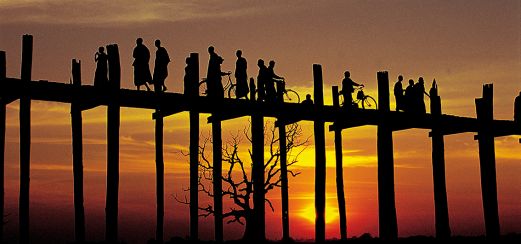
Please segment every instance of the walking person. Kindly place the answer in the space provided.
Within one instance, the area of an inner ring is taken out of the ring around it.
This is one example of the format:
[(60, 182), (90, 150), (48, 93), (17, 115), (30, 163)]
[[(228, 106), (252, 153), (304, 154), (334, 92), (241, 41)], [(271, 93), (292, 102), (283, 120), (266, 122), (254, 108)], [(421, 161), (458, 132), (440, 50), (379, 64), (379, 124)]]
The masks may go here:
[(277, 96), (276, 85), (277, 82), (283, 82), (284, 78), (275, 74), (274, 69), (275, 65), (275, 61), (271, 60), (269, 63), (267, 70), (267, 74), (268, 74), (265, 85), (266, 91), (266, 100), (269, 101), (276, 101)]
[(143, 43), (143, 39), (139, 37), (136, 41), (136, 47), (134, 48), (133, 55), (134, 60), (133, 64), (134, 68), (134, 83), (138, 91), (143, 84), (146, 87), (147, 91), (150, 91), (150, 88), (147, 83), (152, 83), (152, 77), (149, 66), (150, 53), (147, 47)]
[(94, 86), (97, 87), (106, 87), (108, 83), (108, 79), (107, 75), (108, 69), (108, 57), (104, 50), (104, 47), (99, 47), (98, 52), (96, 52), (95, 57), (96, 67), (94, 79)]
[(247, 78), (247, 63), (246, 59), (242, 56), (242, 51), (237, 49), (236, 54), (237, 58), (235, 71), (236, 85), (236, 94), (235, 94), (237, 99), (244, 97), (247, 97), (247, 95), (249, 91)]
[(403, 76), (401, 75), (398, 76), (398, 81), (395, 83), (394, 88), (394, 92), (396, 104), (396, 111), (405, 111), (404, 106), (404, 92), (402, 83), (403, 79)]
[(221, 76), (225, 75), (229, 75), (230, 73), (221, 71), (221, 65), (224, 59), (217, 54), (213, 46), (209, 46), (208, 51), (210, 56), (209, 61), (207, 73), (207, 80), (208, 96), (214, 98), (220, 98), (220, 99), (224, 98), (224, 89), (221, 80)]
[(168, 54), (167, 50), (163, 47), (161, 46), (161, 42), (159, 39), (155, 41), (155, 45), (157, 48), (155, 60), (154, 72), (153, 77), (154, 89), (156, 92), (159, 91), (163, 92), (167, 90), (167, 88), (165, 85), (165, 81), (168, 75), (168, 65), (171, 61)]
[(424, 95), (427, 95), (429, 98), (429, 95), (425, 90), (424, 80), (423, 77), (419, 77), (418, 84), (417, 82), (414, 86), (415, 94), (416, 101), (415, 101), (417, 108), (417, 112), (421, 114), (425, 114), (426, 112), (425, 104), (424, 99)]
[(344, 79), (342, 81), (342, 88), (340, 92), (338, 92), (344, 96), (344, 106), (348, 106), (345, 108), (350, 108), (355, 105), (353, 101), (353, 99), (352, 95), (355, 90), (354, 86), (359, 87), (363, 87), (364, 85), (363, 84), (359, 84), (353, 81), (350, 77), (350, 73), (349, 71), (345, 71), (344, 75)]
[(410, 79), (409, 80), (408, 82), (409, 84), (405, 90), (404, 101), (404, 108), (406, 112), (410, 112), (413, 113), (417, 111), (416, 107), (417, 108), (415, 100), (415, 95), (414, 80)]
[(267, 79), (269, 79), (268, 69), (265, 65), (264, 60), (260, 59), (259, 59), (257, 64), (259, 68), (259, 70), (257, 78), (257, 86), (258, 91), (257, 98), (258, 101), (265, 101), (266, 97), (266, 85)]

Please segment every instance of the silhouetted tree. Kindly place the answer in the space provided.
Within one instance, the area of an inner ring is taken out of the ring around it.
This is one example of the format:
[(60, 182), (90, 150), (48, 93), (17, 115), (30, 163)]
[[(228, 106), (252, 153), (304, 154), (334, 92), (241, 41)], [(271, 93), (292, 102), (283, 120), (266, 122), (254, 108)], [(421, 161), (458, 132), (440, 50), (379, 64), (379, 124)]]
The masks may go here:
[[(224, 143), (222, 151), (223, 158), (222, 160), (225, 171), (221, 178), (223, 185), (223, 197), (228, 197), (233, 201), (234, 205), (228, 211), (223, 213), (223, 218), (226, 219), (228, 224), (236, 222), (245, 226), (243, 239), (251, 239), (255, 225), (253, 222), (253, 185), (251, 173), (251, 167), (252, 153), (249, 148), (249, 160), (241, 158), (240, 152), (239, 148), (244, 137), (251, 143), (251, 138), (248, 134), (249, 128), (245, 128), (243, 131), (233, 135), (229, 142)], [(265, 127), (265, 145), (269, 147), (269, 155), (264, 164), (265, 178), (265, 194), (274, 189), (281, 186), (280, 169), (279, 165), (280, 159), (279, 137), (274, 126), (266, 123)], [(211, 155), (207, 150), (212, 142), (207, 136), (199, 147), (199, 191), (205, 193), (208, 197), (213, 197), (213, 191), (211, 186), (213, 181), (212, 173), (213, 167), (211, 161)], [(301, 140), (302, 132), (302, 128), (296, 123), (287, 126), (286, 136), (287, 140), (286, 148), (288, 155), (287, 168), (297, 163), (299, 155), (304, 151), (309, 139)], [(206, 207), (199, 206), (199, 209), (202, 213), (198, 216), (207, 217), (214, 214), (214, 210), (213, 205), (209, 204)], [(288, 169), (288, 172), (294, 177), (301, 173)], [(176, 197), (177, 201), (184, 204), (190, 204), (186, 197), (182, 201)], [(274, 207), (269, 199), (265, 199), (268, 205), (274, 212)]]

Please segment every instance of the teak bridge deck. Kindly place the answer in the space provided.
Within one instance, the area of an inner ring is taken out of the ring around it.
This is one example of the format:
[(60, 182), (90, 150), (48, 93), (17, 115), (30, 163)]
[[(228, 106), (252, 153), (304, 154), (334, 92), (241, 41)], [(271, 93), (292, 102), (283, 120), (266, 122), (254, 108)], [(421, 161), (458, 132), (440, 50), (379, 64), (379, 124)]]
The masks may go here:
[[(6, 105), (15, 100), (20, 100), (20, 200), (19, 205), (20, 243), (29, 243), (30, 112), (30, 100), (70, 103), (72, 120), (75, 224), (75, 237), (77, 242), (85, 241), (85, 225), (83, 201), (82, 111), (99, 106), (107, 106), (107, 171), (106, 240), (114, 244), (118, 239), (119, 134), (120, 107), (152, 109), (155, 122), (157, 193), (157, 217), (156, 240), (163, 242), (164, 201), (163, 122), (163, 117), (185, 111), (190, 111), (190, 238), (198, 241), (198, 167), (199, 113), (213, 114), (207, 121), (212, 124), (214, 176), (222, 175), (222, 146), (221, 121), (244, 116), (251, 116), (254, 198), (254, 219), (258, 227), (255, 234), (258, 241), (265, 239), (264, 186), (263, 117), (277, 118), (281, 148), (286, 148), (286, 134), (284, 125), (304, 120), (314, 122), (315, 159), (316, 163), (315, 176), (316, 242), (325, 242), (325, 122), (333, 122), (329, 129), (335, 133), (337, 189), (342, 240), (347, 238), (345, 205), (342, 170), (342, 129), (367, 125), (377, 125), (379, 236), (384, 239), (395, 239), (398, 235), (394, 194), (393, 131), (417, 128), (431, 130), (435, 209), (436, 233), (437, 238), (450, 238), (450, 231), (445, 180), (444, 135), (474, 132), (479, 143), (482, 193), (486, 232), (488, 237), (499, 237), (499, 228), (494, 143), (495, 136), (521, 135), (521, 126), (514, 121), (493, 119), (492, 84), (483, 86), (483, 97), (476, 99), (477, 118), (464, 117), (442, 114), (440, 98), (435, 90), (431, 97), (431, 114), (418, 114), (390, 111), (389, 80), (387, 72), (378, 72), (378, 110), (354, 109), (347, 110), (338, 104), (338, 87), (333, 87), (333, 105), (324, 105), (322, 71), (320, 64), (313, 65), (314, 83), (314, 105), (279, 102), (255, 102), (255, 92), (251, 91), (250, 100), (211, 98), (199, 95), (197, 89), (189, 94), (129, 90), (120, 88), (120, 68), (118, 45), (108, 45), (109, 86), (102, 88), (81, 84), (80, 62), (72, 61), (72, 84), (31, 80), (32, 58), (32, 35), (23, 35), (22, 56), (21, 78), (7, 78), (5, 52), (0, 52), (0, 132), (1, 187), (4, 187), (4, 162)], [(283, 239), (289, 241), (288, 185), (285, 150), (281, 150), (281, 159)], [(221, 181), (214, 181), (215, 239), (219, 242), (223, 242), (223, 231)], [(199, 83), (199, 65), (198, 54), (193, 53), (189, 56), (193, 66), (191, 80), (194, 85)], [(0, 216), (3, 216), (4, 196), (2, 191)]]

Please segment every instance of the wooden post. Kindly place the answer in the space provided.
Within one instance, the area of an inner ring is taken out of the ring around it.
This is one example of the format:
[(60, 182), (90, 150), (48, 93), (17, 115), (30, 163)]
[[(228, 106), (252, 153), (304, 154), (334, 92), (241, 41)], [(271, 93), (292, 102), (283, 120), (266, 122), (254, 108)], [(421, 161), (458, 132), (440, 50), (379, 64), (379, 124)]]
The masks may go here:
[(486, 236), (489, 238), (498, 238), (500, 234), (500, 228), (498, 212), (497, 191), (495, 157), (495, 153), (494, 136), (492, 131), (493, 111), (493, 88), (492, 84), (487, 84), (483, 86), (483, 98), (479, 98), (475, 100), (476, 106), (477, 118), (479, 122), (479, 129), (477, 137), (479, 148), (480, 168), (483, 206), (486, 232)]
[(320, 114), (324, 106), (323, 93), (323, 87), (322, 68), (320, 64), (315, 64), (313, 65), (315, 112), (314, 130), (315, 148), (315, 158), (316, 162), (315, 171), (315, 206), (316, 210), (315, 233), (315, 240), (317, 243), (321, 243), (325, 242), (325, 218), (326, 184), (326, 165), (325, 142), (325, 123)]
[[(4, 214), (4, 190), (5, 186), (4, 183), (5, 151), (5, 141), (6, 119), (6, 102), (3, 97), (0, 97), (0, 216), (1, 220), (0, 233), (0, 243), (3, 242), (3, 236)], [(0, 51), (0, 85), (3, 85), (5, 81), (4, 80), (6, 77), (6, 54), (4, 51)]]
[(118, 211), (119, 177), (119, 140), (120, 118), (119, 92), (120, 86), (120, 63), (118, 46), (115, 44), (107, 46), (109, 70), (109, 83), (108, 88), (111, 95), (107, 110), (107, 176), (106, 217), (106, 241), (110, 243), (116, 243), (118, 240)]
[[(251, 117), (251, 121), (252, 127), (251, 126), (252, 140), (252, 170), (253, 192), (253, 201), (254, 207), (253, 218), (257, 228), (253, 228), (253, 239), (259, 241), (264, 241), (265, 225), (265, 212), (264, 203), (265, 199), (264, 190), (264, 133), (264, 120), (262, 116), (256, 112), (254, 112)], [(252, 103), (255, 101), (255, 94), (250, 86), (251, 99)]]
[[(285, 120), (280, 118), (284, 115), (281, 115), (278, 119), (279, 123), (278, 127), (279, 133), (280, 162), (281, 193), (281, 197), (282, 223), (283, 241), (290, 241), (289, 218), (289, 203), (288, 182), (287, 159), (287, 148), (286, 127)], [(282, 82), (277, 82), (278, 102), (283, 103), (283, 92), (281, 92), (285, 90), (285, 84)]]
[[(190, 195), (190, 240), (194, 242), (198, 241), (198, 186), (199, 150), (199, 112), (191, 109), (189, 113), (190, 125)], [(199, 65), (198, 53), (190, 53), (190, 65), (193, 69), (189, 70), (190, 73), (192, 89), (188, 89), (194, 94), (190, 94), (191, 98), (196, 98), (198, 97)]]
[(444, 141), (444, 137), (440, 127), (441, 107), (441, 100), (437, 92), (437, 87), (432, 87), (430, 93), (431, 109), (433, 128), (431, 133), (432, 141), (432, 156), (433, 176), (435, 211), (435, 215), (436, 237), (440, 239), (446, 239), (450, 238), (451, 233), (450, 229), (448, 208), (446, 187), (445, 172)]
[(163, 243), (164, 235), (164, 169), (163, 146), (163, 133), (164, 123), (161, 106), (163, 92), (162, 88), (156, 84), (154, 90), (156, 97), (156, 115), (158, 115), (155, 120), (155, 146), (156, 168), (156, 243)]
[(213, 182), (214, 204), (214, 209), (215, 241), (221, 243), (223, 242), (223, 215), (222, 192), (222, 134), (221, 121), (216, 114), (213, 114), (214, 118), (216, 118), (212, 121), (213, 155)]
[(389, 88), (388, 72), (384, 71), (377, 74), (378, 84), (378, 105), (380, 116), (377, 132), (377, 144), (378, 166), (378, 192), (379, 214), (379, 236), (383, 239), (397, 239), (398, 233), (395, 203), (394, 180), (394, 170), (393, 147), (392, 129), (389, 124), (387, 119), (387, 115), (390, 111)]
[[(336, 169), (336, 183), (338, 204), (339, 216), (340, 228), (341, 240), (347, 240), (347, 229), (346, 210), (346, 206), (344, 190), (343, 169), (343, 160), (342, 137), (342, 129), (335, 127), (334, 135), (335, 147)], [(339, 95), (338, 86), (333, 86), (332, 89), (333, 99), (333, 103), (334, 107), (340, 108), (339, 99)]]
[(85, 241), (85, 225), (83, 181), (83, 163), (82, 132), (82, 121), (81, 100), (80, 102), (81, 94), (79, 94), (81, 86), (81, 63), (74, 58), (72, 61), (72, 79), (74, 90), (73, 101), (71, 105), (72, 144), (73, 156), (74, 195), (75, 226), (75, 240), (77, 243), (81, 243)]
[(33, 42), (33, 37), (30, 35), (23, 35), (22, 52), (22, 57), (21, 76), (22, 86), (24, 90), (20, 98), (20, 108), (19, 112), (20, 120), (20, 188), (19, 211), (20, 244), (29, 244), (29, 209), (30, 165), (30, 147), (31, 141), (30, 118), (31, 102), (29, 94), (29, 82), (31, 81)]
[(251, 118), (252, 122), (252, 151), (253, 157), (252, 170), (253, 192), (253, 197), (254, 211), (253, 216), (255, 225), (253, 237), (255, 241), (261, 242), (265, 240), (265, 189), (264, 184), (265, 180), (264, 173), (264, 117), (256, 112), (254, 112)]

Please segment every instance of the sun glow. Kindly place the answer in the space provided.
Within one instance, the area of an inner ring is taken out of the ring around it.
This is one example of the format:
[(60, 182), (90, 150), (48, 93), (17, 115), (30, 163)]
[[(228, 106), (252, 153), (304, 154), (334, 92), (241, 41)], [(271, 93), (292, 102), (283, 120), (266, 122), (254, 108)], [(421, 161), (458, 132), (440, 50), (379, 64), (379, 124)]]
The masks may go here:
[[(310, 204), (303, 208), (299, 211), (298, 216), (312, 223), (315, 223), (316, 214), (315, 213), (315, 208), (314, 204)], [(328, 224), (334, 222), (338, 217), (338, 208), (334, 207), (333, 207), (328, 204), (326, 207), (325, 216), (325, 220), (326, 224)]]

